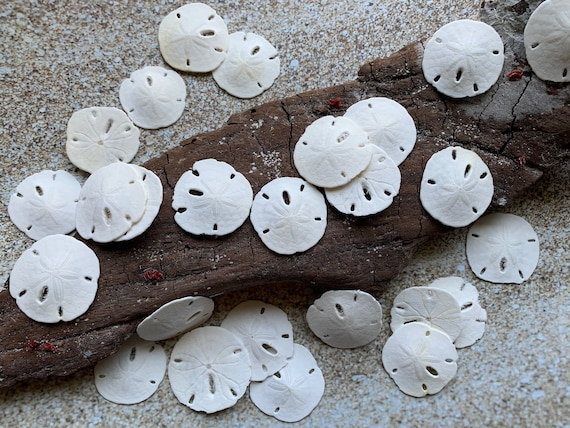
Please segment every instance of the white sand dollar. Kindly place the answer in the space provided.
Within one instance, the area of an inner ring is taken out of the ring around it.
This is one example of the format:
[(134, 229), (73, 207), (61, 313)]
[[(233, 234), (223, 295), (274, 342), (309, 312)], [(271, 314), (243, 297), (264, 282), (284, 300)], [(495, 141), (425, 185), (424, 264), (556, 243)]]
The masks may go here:
[(570, 3), (566, 0), (547, 0), (540, 4), (531, 15), (524, 30), (524, 42), (527, 59), (534, 73), (542, 80), (558, 82), (570, 82)]
[(415, 124), (413, 119), (405, 108), (397, 102), (391, 99), (383, 97), (374, 97), (357, 102), (350, 106), (343, 116), (351, 119), (364, 129), (370, 135), (370, 142), (376, 145), (385, 151), (397, 165), (401, 164), (410, 153), (415, 145), (417, 136)]
[(173, 348), (168, 368), (168, 375), (173, 392), (180, 402), (194, 410), (212, 413), (231, 407), (244, 395), (251, 377), (251, 368), (249, 355), (241, 340), (235, 335), (224, 328), (211, 326), (197, 328), (183, 335)]
[(148, 342), (134, 335), (122, 345), (116, 353), (98, 362), (94, 369), (95, 386), (100, 394), (106, 399), (117, 404), (134, 404), (139, 403), (151, 397), (157, 390), (165, 375), (167, 364), (167, 357), (163, 348), (159, 345), (152, 342)]
[(100, 270), (99, 260), (94, 252), (82, 242), (72, 237), (65, 235), (49, 235), (35, 242), (29, 249), (25, 250), (16, 262), (10, 275), (9, 290), (12, 297), (16, 299), (17, 306), (30, 318), (38, 322), (51, 323), (73, 320), (87, 311), (95, 298)]
[(368, 166), (359, 174), (345, 185), (334, 188), (325, 188), (325, 195), (330, 204), (342, 213), (363, 216), (377, 214), (390, 206), (399, 191), (401, 182), (401, 175), (398, 167), (388, 154), (379, 147), (372, 145), (372, 157)]
[(249, 216), (253, 198), (253, 192), (250, 184), (246, 178), (229, 164), (213, 159), (204, 159), (194, 163), (192, 169), (184, 173), (176, 183), (173, 196), (172, 207), (176, 211), (174, 218), (177, 224), (187, 232), (198, 235), (225, 235), (231, 233), (241, 226)]
[(369, 165), (372, 154), (372, 146), (369, 142), (369, 136), (360, 126), (350, 119), (343, 117), (326, 116), (316, 120), (307, 127), (295, 146), (293, 157), (295, 166), (302, 177), (315, 186), (330, 188), (344, 185), (354, 178)]
[(471, 284), (458, 277), (446, 277), (439, 278), (431, 283), (429, 287), (442, 289), (450, 293), (459, 304), (461, 312), (461, 332), (454, 342), (455, 348), (462, 348), (470, 346), (480, 339), (484, 333), (487, 316), (486, 310), (482, 308), (479, 302), (479, 294), (476, 288)]
[(420, 191), (421, 203), (428, 213), (437, 220), (446, 225), (454, 227), (467, 226), (479, 218), (489, 206), (493, 197), (494, 189), (492, 176), (486, 164), (475, 152), (459, 147), (449, 147), (434, 154), (427, 163), (423, 174)]
[(251, 98), (259, 95), (273, 85), (280, 72), (280, 61), (277, 51), (273, 45), (261, 36), (252, 33), (236, 32), (229, 35), (229, 47), (226, 58), (218, 68), (213, 71), (212, 75), (217, 84), (228, 93), (238, 98)]
[(143, 185), (146, 195), (145, 209), (143, 215), (137, 222), (133, 224), (125, 234), (115, 239), (117, 241), (124, 241), (132, 239), (144, 233), (151, 225), (158, 213), (163, 200), (163, 187), (159, 177), (153, 172), (141, 166), (131, 164), (130, 167), (134, 169)]
[(129, 165), (124, 163), (113, 163), (97, 170), (86, 180), (81, 190), (76, 212), (76, 227), (79, 234), (85, 239), (92, 239), (98, 242), (111, 242), (128, 232), (130, 228), (142, 218), (146, 205), (147, 194), (137, 171)]
[(537, 235), (530, 224), (523, 218), (512, 214), (500, 213), (493, 213), (483, 217), (469, 229), (466, 244), (466, 251), (468, 262), (475, 275), (486, 281), (497, 283), (515, 283), (520, 284), (531, 276), (537, 266), (539, 258), (539, 240)]
[(114, 162), (130, 162), (136, 154), (140, 144), (139, 139), (140, 131), (123, 111), (113, 107), (91, 107), (74, 112), (68, 122), (66, 148), (67, 155), (72, 163), (82, 170), (92, 173), (99, 168)]
[(61, 170), (57, 171), (45, 170), (25, 178), (16, 188), (15, 192), (11, 195), (8, 206), (8, 213), (11, 220), (19, 229), (32, 239), (37, 240), (52, 234), (66, 234), (72, 232), (75, 228), (75, 219), (76, 207), (81, 187), (78, 181), (70, 174)]
[(483, 93), (490, 89), (496, 82), (501, 74), (504, 61), (504, 47), (500, 36), (490, 25), (477, 21), (464, 19), (448, 23), (436, 31), (426, 45), (422, 65), (425, 78), (430, 83), (440, 92), (454, 98), (472, 97)]
[(189, 3), (169, 13), (161, 22), (158, 32), (159, 47), (164, 60), (172, 67), (181, 71), (194, 72), (210, 72), (219, 66), (225, 58), (229, 45), (229, 36), (225, 22), (211, 7), (201, 3)]
[(423, 323), (409, 323), (396, 330), (387, 340), (382, 351), (382, 362), (386, 371), (395, 382), (402, 392), (410, 396), (419, 397), (438, 393), (450, 382), (457, 372), (457, 351), (451, 340), (446, 334)]
[(250, 217), (253, 226), (263, 242), (269, 249), (280, 254), (292, 254), (305, 251), (317, 244), (324, 234), (326, 228), (327, 214), (327, 208), (323, 195), (313, 186), (301, 179), (293, 177), (282, 177), (271, 181), (262, 187), (253, 202)]
[(453, 342), (461, 332), (461, 314), (460, 305), (448, 291), (440, 289), (427, 287), (410, 287), (401, 291), (394, 300), (391, 312), (391, 328), (393, 333), (404, 325), (417, 322), (427, 324), (432, 327), (440, 330), (449, 336)]
[(181, 116), (185, 108), (186, 88), (184, 81), (175, 71), (156, 66), (148, 66), (134, 72), (120, 84), (119, 95), (121, 104), (131, 120), (139, 127), (147, 129), (156, 129), (166, 127), (176, 122)]
[(360, 290), (332, 290), (326, 292), (309, 307), (306, 316), (307, 323), (315, 335), (328, 345), (339, 348), (354, 348), (366, 345), (375, 339), (380, 332), (382, 325), (382, 310), (380, 304), (372, 295)]
[(323, 396), (325, 384), (323, 375), (314, 358), (308, 349), (299, 344), (295, 344), (293, 356), (285, 367), (277, 373), (269, 377), (262, 382), (253, 382), (250, 387), (250, 397), (253, 403), (264, 413), (284, 422), (297, 422), (308, 416), (318, 404)]
[(247, 349), (251, 359), (252, 369), (251, 381), (261, 381), (284, 367), (287, 363), (287, 359), (293, 355), (294, 348), (292, 327), (285, 312), (273, 305), (260, 301), (245, 301), (232, 309), (221, 323), (221, 327), (226, 328), (240, 338)]
[(137, 334), (143, 339), (151, 341), (165, 340), (172, 338), (188, 331), (200, 325), (210, 318), (214, 309), (214, 303), (212, 299), (200, 296), (189, 296), (168, 302), (159, 308), (141, 322), (137, 327)]

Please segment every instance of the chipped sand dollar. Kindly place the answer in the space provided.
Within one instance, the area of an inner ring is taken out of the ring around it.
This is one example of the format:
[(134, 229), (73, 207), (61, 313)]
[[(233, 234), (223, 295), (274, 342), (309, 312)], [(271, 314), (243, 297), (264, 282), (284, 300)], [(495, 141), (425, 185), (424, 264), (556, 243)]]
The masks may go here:
[(280, 72), (280, 60), (277, 51), (273, 45), (261, 36), (252, 33), (236, 32), (229, 35), (229, 48), (225, 59), (218, 68), (213, 71), (212, 75), (217, 84), (228, 93), (239, 98), (251, 98), (259, 95), (273, 85)]
[(479, 294), (476, 288), (471, 284), (458, 277), (444, 277), (434, 281), (427, 287), (434, 288), (440, 288), (450, 293), (459, 304), (461, 312), (461, 332), (454, 342), (455, 348), (464, 348), (472, 345), (483, 336), (487, 315), (486, 310), (482, 308), (479, 302)]
[(79, 234), (85, 239), (91, 239), (97, 242), (110, 242), (122, 236), (143, 217), (146, 207), (147, 194), (137, 171), (128, 164), (122, 163), (113, 163), (97, 170), (86, 180), (81, 190), (76, 212), (76, 227)]
[(156, 66), (148, 66), (133, 72), (128, 79), (123, 80), (120, 86), (119, 93), (120, 102), (129, 117), (137, 126), (147, 129), (156, 129), (166, 127), (176, 122), (181, 116), (185, 108), (186, 88), (184, 81), (175, 71)]
[(570, 82), (570, 3), (566, 0), (547, 0), (540, 4), (531, 15), (524, 30), (524, 42), (527, 60), (533, 71), (540, 79), (555, 82)]
[(490, 205), (494, 192), (493, 179), (488, 167), (484, 162), (475, 152), (459, 147), (449, 147), (434, 154), (427, 162), (423, 175), (420, 190), (420, 199), (423, 206), (430, 215), (443, 224), (454, 227), (461, 227), (469, 225), (480, 217)]
[(401, 291), (394, 300), (391, 312), (391, 330), (394, 332), (406, 324), (415, 323), (424, 323), (432, 327), (440, 330), (449, 336), (452, 342), (458, 337), (461, 332), (461, 311), (460, 306), (452, 294), (445, 290), (427, 287), (410, 287)]
[(168, 302), (159, 308), (141, 322), (137, 327), (137, 333), (142, 339), (152, 341), (164, 340), (172, 338), (199, 326), (211, 317), (214, 309), (214, 303), (212, 299), (200, 296), (189, 296)]
[(466, 245), (466, 253), (469, 264), (475, 275), (484, 280), (495, 283), (522, 283), (530, 277), (538, 264), (539, 256), (539, 240), (537, 235), (530, 224), (523, 218), (512, 214), (500, 213), (493, 213), (483, 217), (474, 224), (468, 231)]
[(70, 174), (61, 170), (57, 171), (45, 170), (25, 178), (16, 188), (15, 192), (11, 195), (8, 206), (8, 214), (13, 223), (30, 238), (37, 240), (49, 235), (71, 233), (75, 228), (75, 219), (76, 207), (81, 187), (80, 183)]
[(295, 344), (293, 356), (283, 369), (261, 382), (252, 382), (250, 386), (250, 397), (255, 406), (268, 415), (285, 422), (297, 422), (308, 416), (319, 403), (324, 393), (325, 381), (322, 373), (310, 351), (300, 344)]
[(245, 301), (232, 309), (221, 323), (221, 327), (228, 329), (242, 340), (250, 355), (252, 367), (251, 381), (261, 381), (284, 367), (287, 363), (287, 359), (293, 355), (294, 348), (292, 327), (285, 312), (273, 305), (260, 301)]
[(163, 379), (166, 372), (167, 362), (167, 355), (161, 346), (152, 342), (148, 342), (134, 335), (123, 344), (116, 353), (98, 362), (94, 369), (95, 386), (100, 394), (107, 400), (117, 404), (134, 404), (139, 403), (149, 398), (155, 393)]
[(438, 393), (450, 382), (457, 372), (457, 351), (450, 338), (446, 334), (423, 323), (418, 322), (404, 325), (394, 332), (387, 340), (382, 351), (382, 362), (385, 369), (400, 389), (405, 394), (415, 397), (420, 397)]
[(401, 164), (411, 152), (416, 143), (417, 133), (414, 121), (406, 109), (399, 103), (391, 99), (383, 97), (374, 97), (357, 102), (350, 106), (347, 110), (344, 116), (354, 121), (368, 133), (370, 137), (370, 142), (384, 150), (397, 165)]
[(360, 290), (332, 290), (326, 292), (309, 307), (306, 317), (309, 328), (327, 345), (338, 348), (354, 348), (366, 345), (375, 339), (380, 332), (382, 325), (382, 310), (380, 304), (372, 295)]
[(238, 337), (224, 328), (212, 326), (198, 327), (183, 335), (173, 348), (168, 368), (168, 376), (173, 392), (180, 402), (194, 410), (212, 413), (231, 407), (243, 396), (249, 384), (251, 373), (250, 358), (246, 348)]
[(438, 91), (448, 96), (455, 98), (473, 97), (486, 92), (495, 84), (502, 72), (504, 60), (504, 47), (500, 36), (490, 25), (477, 21), (464, 19), (451, 22), (438, 29), (426, 44), (422, 64), (424, 75), (427, 81), (433, 85)]
[(292, 177), (282, 177), (273, 180), (262, 187), (253, 202), (250, 217), (253, 226), (264, 244), (274, 252), (288, 255), (305, 251), (317, 244), (324, 234), (327, 220), (327, 209), (324, 197), (315, 187), (300, 178)]
[(330, 204), (342, 213), (363, 216), (377, 214), (390, 206), (399, 191), (401, 182), (401, 175), (398, 167), (387, 153), (379, 147), (372, 145), (372, 157), (368, 166), (359, 174), (345, 185), (334, 188), (325, 188), (325, 195)]
[(369, 134), (353, 121), (345, 117), (326, 116), (316, 120), (307, 127), (295, 146), (293, 157), (295, 166), (301, 176), (310, 183), (316, 186), (327, 188), (337, 187), (346, 184), (360, 173), (369, 165), (372, 155), (372, 146), (369, 142)]
[(117, 241), (124, 241), (132, 239), (144, 233), (151, 225), (158, 213), (163, 200), (163, 186), (158, 176), (153, 172), (141, 166), (131, 164), (130, 167), (134, 169), (143, 185), (146, 195), (145, 209), (142, 217), (130, 227), (125, 234), (115, 239)]
[(217, 68), (224, 60), (230, 44), (227, 27), (223, 19), (209, 6), (202, 3), (189, 3), (169, 13), (161, 22), (158, 32), (158, 38), (160, 51), (165, 61), (172, 67), (179, 70), (189, 72), (209, 72)]
[(113, 162), (130, 162), (136, 154), (140, 145), (139, 138), (140, 132), (124, 111), (113, 107), (91, 107), (74, 112), (68, 122), (67, 127), (66, 153), (72, 163), (79, 168), (90, 173)]
[(187, 232), (197, 235), (226, 235), (233, 232), (243, 224), (249, 215), (253, 199), (253, 191), (250, 184), (246, 178), (229, 164), (213, 159), (204, 159), (194, 163), (192, 169), (184, 173), (176, 183), (173, 196), (172, 207), (176, 211), (174, 218), (177, 224)]
[(37, 241), (28, 249), (24, 251), (14, 265), (10, 276), (9, 289), (11, 296), (16, 299), (17, 306), (30, 318), (38, 322), (51, 323), (56, 323), (60, 321), (71, 321), (86, 312), (94, 300), (98, 288), (97, 284), (100, 272), (99, 260), (94, 252), (82, 242), (70, 236), (57, 234), (47, 236)]

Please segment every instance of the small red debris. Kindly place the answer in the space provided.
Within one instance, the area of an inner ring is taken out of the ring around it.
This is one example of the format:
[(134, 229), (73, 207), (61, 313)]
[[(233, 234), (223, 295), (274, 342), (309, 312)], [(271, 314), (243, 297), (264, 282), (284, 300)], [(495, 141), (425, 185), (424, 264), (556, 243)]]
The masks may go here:
[(329, 99), (329, 106), (333, 108), (337, 109), (341, 108), (341, 99), (340, 97), (336, 97), (338, 98)]
[(518, 69), (517, 69), (510, 71), (507, 75), (507, 79), (510, 81), (517, 81), (521, 79), (523, 75), (524, 74), (522, 70)]
[(518, 158), (519, 162), (519, 165), (522, 167), (526, 165), (526, 157), (527, 156), (523, 155)]
[(143, 275), (145, 280), (150, 281), (162, 281), (164, 278), (164, 274), (162, 271), (151, 268), (148, 268), (144, 270)]
[(30, 339), (28, 342), (26, 349), (28, 352), (38, 348), (40, 346), (40, 342)]
[(54, 352), (55, 350), (55, 346), (50, 343), (45, 342), (44, 344), (43, 342), (43, 350), (47, 352)]

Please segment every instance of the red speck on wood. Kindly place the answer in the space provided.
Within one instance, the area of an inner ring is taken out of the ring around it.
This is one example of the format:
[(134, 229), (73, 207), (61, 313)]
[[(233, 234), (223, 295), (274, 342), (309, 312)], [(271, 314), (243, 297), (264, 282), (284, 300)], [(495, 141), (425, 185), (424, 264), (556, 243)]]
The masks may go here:
[(47, 343), (43, 343), (43, 350), (47, 352), (54, 352), (55, 350), (55, 346), (51, 344), (46, 342)]
[(507, 79), (510, 81), (517, 81), (521, 79), (523, 75), (523, 71), (518, 69), (517, 69), (510, 71), (507, 75)]
[(331, 99), (328, 100), (330, 107), (335, 108), (337, 109), (341, 107), (341, 98), (339, 97)]
[(162, 281), (164, 278), (164, 274), (162, 271), (151, 268), (148, 268), (144, 270), (143, 275), (146, 281)]
[(40, 345), (40, 343), (32, 339), (31, 338), (28, 342), (26, 349), (26, 351), (30, 351), (35, 349), (39, 347)]

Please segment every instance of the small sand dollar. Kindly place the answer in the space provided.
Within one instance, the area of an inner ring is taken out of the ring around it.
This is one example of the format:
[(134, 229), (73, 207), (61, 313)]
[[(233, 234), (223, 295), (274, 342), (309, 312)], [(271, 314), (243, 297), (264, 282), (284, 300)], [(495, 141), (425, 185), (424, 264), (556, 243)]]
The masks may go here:
[(27, 177), (17, 186), (15, 192), (11, 195), (8, 207), (8, 213), (13, 223), (30, 238), (37, 240), (52, 234), (66, 234), (72, 232), (75, 228), (75, 219), (76, 207), (81, 187), (78, 181), (70, 174), (64, 171), (57, 171), (45, 170)]
[(259, 95), (273, 85), (280, 72), (280, 61), (277, 51), (273, 45), (261, 36), (252, 33), (236, 32), (229, 35), (229, 47), (226, 58), (217, 69), (213, 71), (212, 75), (217, 84), (228, 93), (238, 98), (251, 98)]
[(164, 60), (172, 67), (181, 71), (194, 72), (209, 72), (217, 68), (224, 60), (229, 47), (229, 36), (225, 22), (211, 7), (202, 3), (189, 3), (169, 13), (161, 22), (158, 32), (159, 47)]
[(327, 214), (327, 208), (323, 195), (313, 186), (301, 179), (293, 177), (280, 177), (264, 185), (254, 199), (250, 217), (253, 226), (263, 242), (268, 248), (280, 254), (292, 254), (305, 251), (317, 244), (324, 234), (326, 228)]
[(343, 117), (326, 116), (316, 120), (308, 126), (296, 144), (293, 155), (294, 163), (300, 175), (311, 184), (321, 187), (332, 188), (346, 184), (360, 173), (369, 165), (372, 155), (372, 147), (369, 143), (369, 136), (360, 126), (350, 119)]
[(259, 409), (266, 414), (284, 422), (297, 422), (308, 416), (319, 403), (324, 393), (325, 382), (323, 375), (314, 358), (308, 349), (299, 344), (295, 344), (293, 356), (285, 367), (277, 373), (269, 377), (262, 382), (253, 382), (250, 387), (250, 398)]
[(483, 93), (490, 89), (496, 82), (501, 74), (504, 61), (504, 47), (500, 36), (490, 25), (477, 21), (464, 19), (448, 23), (435, 32), (426, 45), (422, 65), (425, 78), (430, 83), (440, 92), (454, 98), (472, 97)]
[(252, 381), (261, 381), (284, 367), (287, 363), (287, 359), (293, 355), (293, 334), (292, 327), (285, 312), (273, 305), (260, 301), (247, 301), (238, 305), (231, 310), (221, 324), (221, 327), (228, 329), (242, 340), (250, 355), (252, 367)]
[(337, 348), (354, 348), (366, 345), (375, 339), (380, 332), (382, 325), (382, 310), (380, 304), (371, 294), (358, 290), (333, 290), (326, 292), (309, 307), (306, 316), (307, 322), (310, 328), (324, 343)]
[(403, 162), (410, 153), (415, 145), (417, 134), (414, 121), (406, 109), (400, 104), (392, 99), (381, 97), (374, 97), (357, 102), (350, 106), (343, 116), (351, 119), (364, 129), (370, 135), (370, 142), (383, 149), (394, 162), (398, 165)]
[(100, 394), (106, 399), (117, 404), (134, 404), (139, 403), (151, 397), (157, 390), (165, 375), (167, 363), (167, 357), (163, 348), (157, 344), (145, 341), (135, 335), (121, 346), (118, 352), (98, 362), (94, 369), (95, 386)]
[(137, 222), (133, 223), (126, 233), (115, 240), (117, 241), (124, 241), (132, 239), (144, 233), (151, 225), (158, 213), (163, 200), (163, 187), (159, 177), (153, 172), (141, 166), (131, 164), (130, 167), (134, 169), (138, 176), (142, 184), (146, 194), (146, 198), (145, 209), (142, 217)]
[(172, 207), (176, 211), (174, 218), (177, 224), (187, 232), (198, 235), (226, 235), (233, 232), (243, 224), (249, 215), (253, 197), (253, 191), (250, 184), (246, 178), (229, 164), (213, 159), (206, 159), (195, 162), (191, 170), (184, 173), (176, 183), (173, 196)]
[(226, 329), (219, 327), (207, 326), (197, 328), (183, 335), (173, 348), (170, 361), (168, 365), (168, 375), (173, 392), (180, 402), (194, 410), (212, 413), (231, 407), (243, 396), (250, 382), (251, 372), (250, 358), (246, 348), (238, 337)]
[(345, 185), (334, 188), (325, 188), (325, 195), (330, 204), (343, 213), (358, 216), (377, 214), (390, 206), (394, 198), (399, 192), (401, 180), (401, 175), (398, 167), (385, 151), (372, 144), (372, 156), (369, 165), (359, 174)]
[(404, 325), (393, 333), (386, 342), (382, 351), (382, 362), (386, 371), (395, 382), (402, 392), (413, 397), (420, 397), (438, 393), (450, 382), (457, 372), (457, 351), (450, 338), (446, 334), (423, 323), (418, 322)]
[(500, 213), (495, 213), (484, 216), (469, 229), (466, 244), (466, 251), (468, 262), (475, 275), (486, 281), (497, 283), (522, 283), (530, 277), (538, 264), (539, 256), (539, 240), (537, 235), (530, 224), (523, 218), (512, 214)]
[(92, 173), (99, 168), (114, 162), (130, 162), (138, 152), (140, 131), (131, 121), (124, 111), (111, 107), (92, 107), (76, 111), (70, 118), (67, 125), (67, 133), (66, 152), (71, 162), (80, 169)]
[(439, 278), (431, 283), (428, 287), (442, 289), (450, 293), (459, 304), (461, 312), (461, 332), (454, 342), (455, 348), (462, 348), (473, 345), (484, 333), (487, 316), (486, 310), (482, 308), (479, 302), (479, 294), (476, 288), (471, 284), (458, 277), (446, 277)]
[(524, 42), (527, 59), (534, 73), (542, 80), (558, 82), (570, 82), (570, 3), (566, 0), (548, 0), (541, 3), (530, 16), (524, 31)]
[(440, 289), (427, 287), (410, 287), (401, 291), (394, 300), (391, 315), (392, 320), (390, 325), (393, 332), (407, 324), (418, 322), (427, 324), (442, 331), (454, 341), (458, 337), (461, 332), (461, 312), (459, 304), (455, 299), (448, 291)]
[(14, 266), (10, 276), (9, 288), (11, 296), (16, 299), (17, 306), (30, 318), (38, 322), (51, 323), (56, 323), (60, 321), (71, 321), (86, 312), (95, 298), (100, 270), (99, 260), (94, 252), (82, 242), (72, 237), (65, 235), (49, 235), (37, 241), (19, 257)]
[(137, 327), (137, 334), (142, 338), (149, 341), (160, 340), (166, 340), (188, 331), (204, 323), (212, 314), (214, 307), (214, 303), (212, 299), (200, 296), (189, 296), (168, 302), (159, 308), (141, 322)]
[(156, 129), (170, 126), (180, 118), (185, 108), (186, 88), (184, 81), (175, 71), (156, 66), (148, 66), (132, 73), (129, 79), (125, 79), (120, 85), (119, 96), (121, 104), (131, 120), (139, 127), (147, 129)]
[(461, 227), (469, 225), (480, 217), (490, 205), (494, 191), (492, 176), (486, 164), (475, 152), (459, 147), (449, 147), (434, 154), (427, 163), (423, 175), (420, 190), (420, 199), (423, 206), (430, 215), (443, 224), (454, 227)]
[(146, 206), (147, 194), (137, 171), (129, 165), (124, 163), (113, 163), (97, 170), (86, 180), (81, 190), (76, 213), (76, 227), (79, 234), (85, 239), (91, 239), (97, 242), (110, 242), (124, 235), (136, 223), (143, 217)]

